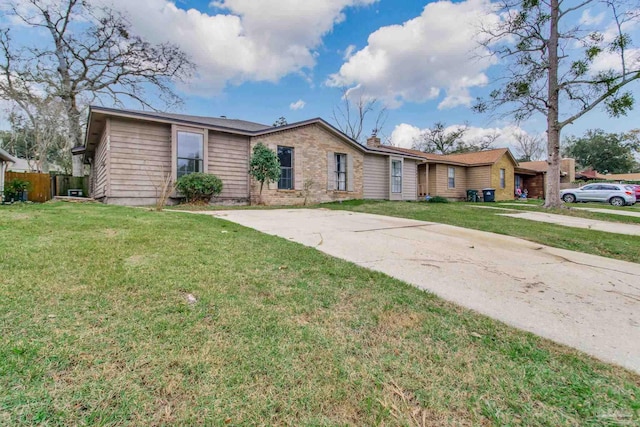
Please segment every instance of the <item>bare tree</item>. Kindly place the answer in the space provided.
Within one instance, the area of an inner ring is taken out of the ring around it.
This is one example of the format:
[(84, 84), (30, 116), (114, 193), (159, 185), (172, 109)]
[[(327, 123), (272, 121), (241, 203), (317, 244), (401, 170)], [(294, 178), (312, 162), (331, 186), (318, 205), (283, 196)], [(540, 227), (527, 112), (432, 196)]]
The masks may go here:
[(422, 132), (418, 138), (414, 139), (412, 148), (426, 153), (449, 154), (456, 152), (461, 147), (465, 145), (463, 138), (469, 129), (466, 124), (462, 126), (449, 127), (443, 122), (436, 122), (432, 127)]
[[(622, 0), (585, 0), (570, 2), (565, 0), (531, 1), (504, 0), (499, 3), (498, 14), (501, 20), (496, 26), (482, 28), (480, 36), (483, 47), (501, 58), (505, 67), (504, 78), (500, 88), (492, 91), (488, 99), (478, 101), (475, 107), (480, 112), (495, 109), (506, 104), (514, 106), (510, 111), (517, 120), (524, 120), (539, 112), (547, 118), (547, 150), (549, 166), (547, 180), (545, 207), (557, 207), (562, 204), (559, 196), (560, 168), (560, 136), (563, 129), (599, 105), (604, 105), (609, 114), (614, 117), (625, 115), (632, 109), (634, 100), (631, 91), (623, 91), (624, 87), (640, 78), (640, 58), (633, 58), (632, 39), (625, 29), (631, 28), (640, 16), (637, 2)], [(579, 13), (597, 5), (607, 13), (601, 24), (581, 21)], [(602, 70), (602, 64), (612, 57), (616, 58), (616, 64)]]
[(10, 31), (4, 28), (0, 34), (0, 97), (18, 102), (30, 102), (36, 95), (40, 98), (56, 97), (63, 102), (70, 140), (73, 145), (83, 145), (80, 106), (81, 98), (88, 102), (108, 102), (118, 105), (126, 98), (137, 101), (143, 108), (153, 108), (147, 97), (146, 89), (153, 88), (154, 99), (159, 98), (168, 105), (175, 105), (181, 99), (172, 91), (171, 81), (189, 76), (194, 66), (176, 45), (168, 43), (154, 45), (133, 34), (128, 21), (123, 15), (109, 8), (91, 6), (88, 1), (76, 0), (43, 1), (39, 0), (8, 0), (9, 13), (29, 28), (44, 29), (49, 39), (34, 38), (34, 45), (13, 47)]
[(543, 139), (538, 135), (530, 135), (523, 132), (515, 135), (515, 150), (518, 161), (528, 162), (529, 161), (536, 161), (541, 159), (544, 153)]
[(368, 116), (375, 115), (371, 135), (377, 135), (384, 125), (388, 114), (387, 109), (377, 98), (367, 98), (360, 90), (357, 95), (352, 91), (342, 87), (342, 104), (335, 107), (332, 112), (333, 119), (339, 129), (348, 136), (357, 141), (363, 144), (363, 132)]
[(39, 172), (45, 172), (48, 164), (53, 163), (60, 164), (64, 167), (71, 165), (64, 160), (70, 159), (70, 147), (68, 141), (65, 120), (60, 121), (60, 116), (64, 116), (64, 108), (61, 101), (50, 97), (43, 99), (34, 97), (27, 102), (14, 102), (13, 108), (8, 116), (8, 120), (11, 127), (11, 135), (8, 146), (16, 155), (25, 159), (30, 169)]

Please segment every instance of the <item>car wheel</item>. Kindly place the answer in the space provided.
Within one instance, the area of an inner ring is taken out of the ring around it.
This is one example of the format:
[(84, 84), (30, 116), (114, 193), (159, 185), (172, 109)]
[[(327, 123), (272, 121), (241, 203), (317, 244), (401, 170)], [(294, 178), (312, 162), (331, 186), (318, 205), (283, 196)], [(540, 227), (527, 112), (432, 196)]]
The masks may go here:
[(614, 197), (609, 200), (611, 205), (619, 207), (625, 205), (625, 201), (623, 198), (619, 197)]
[(576, 202), (576, 197), (572, 194), (565, 194), (562, 198), (564, 202), (568, 203), (572, 203)]

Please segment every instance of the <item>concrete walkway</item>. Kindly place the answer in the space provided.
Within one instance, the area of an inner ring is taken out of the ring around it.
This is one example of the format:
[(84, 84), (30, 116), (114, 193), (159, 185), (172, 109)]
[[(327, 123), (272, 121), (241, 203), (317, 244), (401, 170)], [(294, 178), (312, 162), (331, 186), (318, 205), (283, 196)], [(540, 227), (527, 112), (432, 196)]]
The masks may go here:
[[(636, 210), (611, 209), (598, 208), (584, 207), (579, 207), (569, 206), (570, 209), (587, 211), (597, 213), (610, 214), (615, 215), (636, 217), (640, 217), (640, 210), (637, 210), (637, 208), (632, 208)], [(521, 203), (499, 203), (498, 206), (517, 206), (526, 208), (530, 207), (534, 207), (538, 208), (542, 205), (529, 205)]]
[(553, 214), (542, 212), (537, 212), (519, 211), (516, 213), (499, 213), (498, 215), (541, 222), (556, 224), (564, 226), (594, 230), (620, 234), (640, 236), (640, 225), (634, 224), (628, 224), (574, 217), (566, 215)]
[(549, 247), (515, 238), (440, 224), (383, 216), (342, 211), (296, 209), (292, 210), (240, 210), (196, 213), (212, 215), (313, 247), (323, 252), (387, 274), (434, 293), (446, 299), (517, 327), (576, 348), (601, 359), (621, 365), (640, 373), (640, 264), (626, 262)]

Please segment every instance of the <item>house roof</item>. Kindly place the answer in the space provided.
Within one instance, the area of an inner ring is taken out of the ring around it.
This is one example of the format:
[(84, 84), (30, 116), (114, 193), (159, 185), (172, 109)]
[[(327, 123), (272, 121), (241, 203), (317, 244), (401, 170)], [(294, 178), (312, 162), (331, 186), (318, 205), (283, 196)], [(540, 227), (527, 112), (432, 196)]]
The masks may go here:
[(0, 160), (7, 162), (17, 163), (18, 159), (10, 154), (6, 151), (4, 149), (0, 148)]
[(444, 160), (449, 160), (463, 163), (469, 166), (486, 165), (495, 163), (506, 154), (510, 156), (515, 164), (517, 164), (517, 162), (510, 152), (509, 148), (497, 148), (499, 149), (486, 150), (475, 152), (445, 155), (438, 158)]
[(614, 180), (619, 181), (633, 181), (640, 180), (640, 173), (617, 174), (600, 174), (596, 172), (596, 175), (598, 179)]
[(489, 165), (495, 163), (507, 152), (516, 165), (517, 162), (510, 152), (509, 148), (503, 148), (467, 153), (453, 154), (445, 155), (433, 153), (426, 153), (416, 150), (397, 147), (384, 146), (383, 148), (388, 151), (402, 153), (420, 157), (431, 163), (441, 163), (465, 166), (472, 166)]
[(532, 161), (528, 162), (520, 162), (519, 165), (522, 168), (532, 170), (538, 172), (546, 172), (548, 169), (548, 165), (547, 161)]
[(122, 109), (118, 109), (96, 106), (92, 106), (90, 111), (101, 112), (105, 112), (120, 115), (126, 115), (134, 117), (154, 119), (164, 119), (170, 121), (203, 125), (219, 128), (223, 128), (249, 132), (253, 132), (271, 128), (273, 126), (237, 119), (229, 119), (225, 117), (213, 117), (199, 116), (171, 113)]
[[(85, 140), (85, 149), (90, 152), (96, 146), (105, 122), (98, 117), (111, 116), (126, 117), (168, 123), (175, 123), (205, 127), (223, 132), (238, 134), (252, 137), (265, 135), (311, 125), (316, 124), (321, 126), (357, 149), (374, 154), (388, 155), (389, 153), (379, 149), (366, 147), (348, 136), (321, 118), (315, 118), (276, 127), (237, 119), (217, 118), (169, 113), (116, 109), (97, 106), (91, 106), (89, 112), (89, 119), (87, 123), (87, 130)], [(419, 159), (422, 157), (409, 153), (404, 153), (403, 156)]]

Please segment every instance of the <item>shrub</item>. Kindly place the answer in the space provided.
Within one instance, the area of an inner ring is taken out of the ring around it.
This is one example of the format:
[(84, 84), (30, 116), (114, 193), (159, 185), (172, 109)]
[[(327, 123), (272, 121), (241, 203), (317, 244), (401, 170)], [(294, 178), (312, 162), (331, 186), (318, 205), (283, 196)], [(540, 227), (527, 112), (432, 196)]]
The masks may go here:
[(214, 175), (203, 173), (193, 173), (183, 176), (177, 180), (176, 187), (180, 193), (181, 193), (185, 196), (188, 203), (208, 203), (212, 197), (221, 193), (223, 186), (222, 181)]
[(5, 200), (13, 200), (17, 201), (20, 197), (21, 193), (28, 190), (30, 186), (30, 182), (16, 178), (6, 183), (4, 191), (5, 196)]
[(449, 201), (447, 198), (440, 196), (434, 196), (427, 201), (430, 203), (449, 203)]

